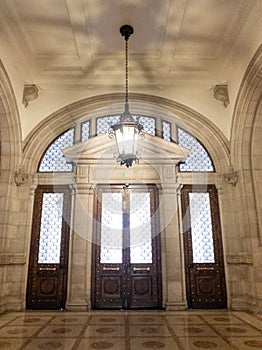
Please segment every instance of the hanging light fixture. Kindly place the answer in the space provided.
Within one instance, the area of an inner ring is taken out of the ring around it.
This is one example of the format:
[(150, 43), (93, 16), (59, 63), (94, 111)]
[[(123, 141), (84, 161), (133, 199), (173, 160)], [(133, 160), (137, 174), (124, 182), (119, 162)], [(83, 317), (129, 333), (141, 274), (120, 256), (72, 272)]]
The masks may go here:
[(138, 140), (139, 136), (143, 135), (142, 131), (143, 127), (138, 121), (136, 121), (129, 111), (128, 94), (128, 40), (130, 36), (134, 32), (133, 28), (129, 25), (123, 25), (120, 29), (121, 35), (125, 38), (126, 44), (126, 86), (125, 107), (124, 112), (121, 116), (119, 122), (111, 126), (109, 133), (109, 138), (115, 137), (117, 148), (118, 153), (117, 160), (121, 165), (125, 165), (127, 168), (131, 167), (133, 162), (138, 162), (137, 150)]

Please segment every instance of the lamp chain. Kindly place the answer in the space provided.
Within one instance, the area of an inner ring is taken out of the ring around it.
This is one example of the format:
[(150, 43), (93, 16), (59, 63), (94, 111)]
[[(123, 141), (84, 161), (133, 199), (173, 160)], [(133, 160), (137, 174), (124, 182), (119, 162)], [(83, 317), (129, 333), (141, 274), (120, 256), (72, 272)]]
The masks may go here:
[(126, 51), (125, 49), (126, 53), (126, 101), (125, 101), (127, 105), (128, 101), (128, 37), (124, 38), (126, 39)]

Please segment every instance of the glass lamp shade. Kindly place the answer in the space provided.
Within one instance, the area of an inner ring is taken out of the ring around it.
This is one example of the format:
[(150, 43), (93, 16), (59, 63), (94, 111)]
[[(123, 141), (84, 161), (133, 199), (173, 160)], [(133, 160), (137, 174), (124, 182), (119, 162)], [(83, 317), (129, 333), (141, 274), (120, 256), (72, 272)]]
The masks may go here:
[(131, 167), (133, 162), (138, 160), (137, 155), (137, 148), (139, 135), (142, 129), (142, 125), (135, 121), (133, 117), (128, 113), (124, 113), (121, 117), (120, 122), (112, 126), (117, 146), (118, 155), (117, 159), (120, 163), (120, 165), (126, 165), (126, 167)]

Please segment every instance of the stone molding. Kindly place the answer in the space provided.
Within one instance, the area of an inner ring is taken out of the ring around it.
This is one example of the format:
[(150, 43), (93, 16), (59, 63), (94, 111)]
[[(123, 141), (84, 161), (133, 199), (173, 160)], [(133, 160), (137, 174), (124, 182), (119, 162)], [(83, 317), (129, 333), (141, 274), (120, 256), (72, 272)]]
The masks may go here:
[(34, 84), (28, 84), (24, 85), (23, 93), (23, 97), (22, 102), (26, 108), (28, 105), (29, 101), (35, 100), (38, 96), (38, 91), (39, 91), (36, 85)]
[(230, 102), (229, 99), (228, 86), (226, 85), (217, 85), (214, 87), (213, 94), (215, 99), (222, 102), (225, 108), (226, 107), (229, 105)]
[(29, 174), (27, 174), (24, 170), (20, 168), (19, 170), (15, 172), (14, 177), (14, 181), (16, 185), (17, 186), (21, 186), (19, 185), (23, 184), (27, 183), (30, 178)]
[(239, 253), (237, 254), (231, 255), (227, 255), (227, 256), (226, 260), (228, 264), (241, 265), (252, 265), (253, 263), (253, 259), (252, 255), (251, 255), (244, 253)]
[(238, 171), (235, 171), (232, 165), (229, 168), (229, 169), (228, 173), (224, 174), (223, 175), (224, 179), (228, 184), (232, 184), (233, 186), (237, 186), (236, 185), (238, 181), (239, 174)]
[(22, 254), (2, 254), (4, 255), (0, 255), (0, 265), (22, 265), (26, 264), (26, 257)]

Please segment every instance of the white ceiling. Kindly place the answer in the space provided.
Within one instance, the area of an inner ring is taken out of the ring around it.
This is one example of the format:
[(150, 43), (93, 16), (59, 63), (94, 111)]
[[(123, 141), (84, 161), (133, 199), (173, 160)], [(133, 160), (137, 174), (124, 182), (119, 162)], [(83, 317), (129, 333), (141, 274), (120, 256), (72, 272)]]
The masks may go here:
[[(0, 0), (0, 42), (4, 42), (17, 65), (24, 83), (33, 83), (43, 89), (53, 88), (61, 86), (73, 89), (87, 89), (107, 92), (109, 87), (123, 93), (125, 84), (124, 73), (125, 65), (124, 56), (125, 41), (119, 32), (120, 25), (127, 24), (133, 25), (135, 33), (129, 39), (129, 83), (131, 91), (148, 92), (177, 87), (204, 86), (211, 89), (214, 84), (229, 83), (234, 77), (235, 71), (242, 73), (261, 40), (262, 0), (110, 0)], [(8, 53), (2, 52), (8, 66)]]

